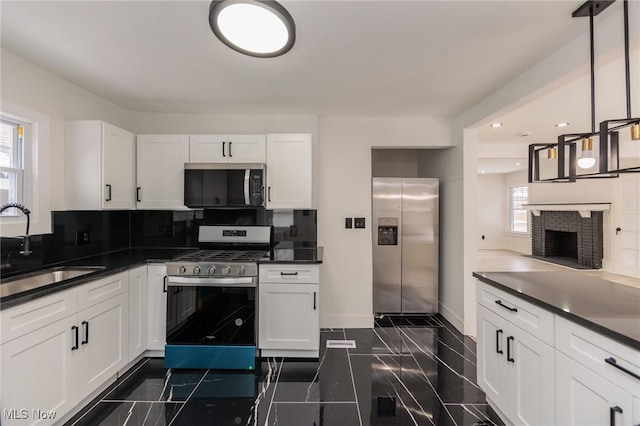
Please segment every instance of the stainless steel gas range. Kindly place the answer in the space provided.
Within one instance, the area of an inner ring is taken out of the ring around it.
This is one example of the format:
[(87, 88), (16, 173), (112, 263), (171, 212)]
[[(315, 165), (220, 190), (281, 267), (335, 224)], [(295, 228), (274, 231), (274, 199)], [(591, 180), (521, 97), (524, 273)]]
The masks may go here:
[(256, 291), (258, 279), (258, 260), (265, 256), (272, 242), (272, 228), (263, 226), (230, 226), (200, 226), (198, 239), (201, 249), (167, 263), (167, 314), (165, 364), (166, 368), (198, 368), (251, 370), (255, 368), (257, 335), (256, 310)]

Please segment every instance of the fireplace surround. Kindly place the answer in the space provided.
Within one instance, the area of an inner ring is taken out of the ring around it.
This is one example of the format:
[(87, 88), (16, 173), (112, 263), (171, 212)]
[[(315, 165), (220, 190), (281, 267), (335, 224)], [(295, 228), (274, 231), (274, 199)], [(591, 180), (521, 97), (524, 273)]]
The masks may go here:
[(579, 211), (549, 211), (541, 209), (537, 212), (532, 212), (532, 255), (545, 258), (550, 261), (570, 266), (573, 261), (576, 265), (584, 268), (601, 269), (603, 256), (603, 211), (592, 211), (588, 217), (583, 217)]

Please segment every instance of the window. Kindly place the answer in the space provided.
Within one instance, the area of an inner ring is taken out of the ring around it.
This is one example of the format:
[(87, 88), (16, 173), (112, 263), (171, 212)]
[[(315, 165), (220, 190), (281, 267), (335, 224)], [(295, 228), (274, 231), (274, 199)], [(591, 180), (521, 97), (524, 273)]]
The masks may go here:
[[(25, 133), (25, 123), (21, 123), (4, 117), (0, 117), (0, 206), (9, 203), (24, 203), (24, 155)], [(3, 212), (1, 216), (16, 216), (21, 214), (14, 209), (10, 209)]]
[(528, 221), (529, 213), (522, 205), (528, 203), (528, 186), (515, 186), (510, 188), (509, 193), (509, 209), (510, 225), (509, 229), (511, 232), (524, 233), (528, 233)]

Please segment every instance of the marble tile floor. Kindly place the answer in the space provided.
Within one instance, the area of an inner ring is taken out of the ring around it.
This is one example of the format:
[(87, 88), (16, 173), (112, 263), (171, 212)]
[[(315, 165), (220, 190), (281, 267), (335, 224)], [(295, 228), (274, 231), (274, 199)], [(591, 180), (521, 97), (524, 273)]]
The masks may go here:
[[(100, 425), (239, 425), (346, 426), (369, 425), (390, 426), (419, 425), (503, 425), (486, 403), (484, 394), (476, 384), (475, 343), (461, 334), (440, 316), (407, 318), (387, 317), (377, 320), (375, 329), (326, 329), (321, 332), (321, 354), (318, 360), (310, 361), (276, 358), (264, 359), (255, 372), (203, 370), (168, 370), (163, 367), (163, 359), (145, 358), (68, 422), (67, 426)], [(355, 340), (356, 348), (326, 348), (326, 340)]]

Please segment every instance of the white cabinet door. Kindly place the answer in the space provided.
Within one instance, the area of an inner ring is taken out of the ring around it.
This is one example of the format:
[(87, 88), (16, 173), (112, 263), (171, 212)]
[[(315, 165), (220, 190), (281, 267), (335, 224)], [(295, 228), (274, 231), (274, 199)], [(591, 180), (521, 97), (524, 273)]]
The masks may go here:
[(138, 135), (137, 140), (137, 165), (138, 209), (185, 209), (184, 202), (184, 164), (189, 162), (189, 135)]
[(228, 145), (228, 163), (265, 163), (266, 159), (266, 135), (230, 135), (227, 137)]
[(266, 159), (266, 135), (248, 135), (192, 135), (189, 137), (190, 143), (190, 162), (195, 163), (265, 163)]
[(318, 284), (261, 284), (259, 286), (259, 349), (268, 349), (315, 350), (319, 348), (319, 327)]
[(506, 413), (510, 420), (519, 425), (552, 425), (554, 421), (555, 390), (554, 373), (554, 365), (555, 349), (517, 327), (510, 324), (508, 330), (506, 355), (508, 355), (506, 365), (509, 370), (508, 377), (511, 388), (510, 410)]
[(102, 209), (135, 209), (135, 138), (132, 133), (103, 122), (102, 129)]
[(135, 137), (132, 133), (107, 123), (97, 120), (66, 121), (65, 126), (65, 201), (67, 210), (131, 209), (135, 207)]
[(145, 351), (147, 347), (147, 291), (148, 287), (147, 282), (147, 266), (143, 266), (129, 271), (129, 343), (128, 347), (129, 353), (128, 360), (130, 361), (134, 359)]
[(267, 139), (267, 161), (266, 178), (267, 209), (313, 209), (313, 181), (312, 139), (310, 134), (268, 134)]
[(79, 390), (81, 395), (88, 395), (96, 389), (127, 364), (128, 360), (128, 294), (122, 294), (84, 310), (78, 313), (78, 322), (80, 339), (79, 376)]
[(228, 148), (226, 144), (227, 140), (227, 135), (191, 135), (189, 138), (190, 162), (193, 163), (226, 163), (228, 158), (227, 152)]
[(477, 308), (478, 326), (477, 367), (477, 377), (478, 383), (485, 393), (503, 412), (508, 413), (509, 396), (513, 391), (509, 386), (507, 375), (507, 355), (506, 351), (507, 321), (479, 304)]
[(633, 399), (632, 395), (560, 352), (556, 351), (556, 424), (561, 425), (586, 426), (619, 425), (631, 425), (633, 413)]
[[(76, 343), (75, 338), (76, 315), (55, 322), (0, 346), (2, 379), (1, 383), (2, 409), (27, 410), (22, 411), (2, 412), (2, 424), (7, 426), (12, 425), (49, 425), (64, 415), (78, 403), (79, 399), (77, 384), (78, 372), (78, 350), (72, 349)], [(55, 419), (39, 419), (34, 410), (40, 410), (44, 413), (55, 412)]]
[(148, 266), (148, 291), (147, 322), (148, 326), (147, 345), (147, 349), (164, 351), (164, 347), (166, 343), (166, 336), (167, 296), (165, 283), (166, 275), (166, 266), (163, 264), (153, 264)]

